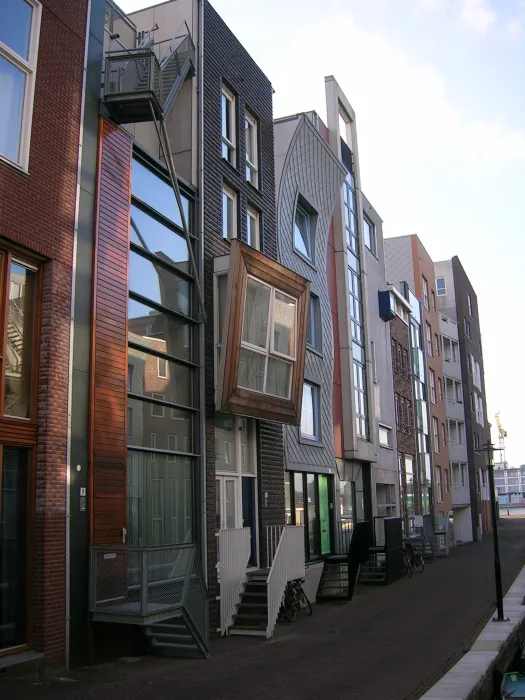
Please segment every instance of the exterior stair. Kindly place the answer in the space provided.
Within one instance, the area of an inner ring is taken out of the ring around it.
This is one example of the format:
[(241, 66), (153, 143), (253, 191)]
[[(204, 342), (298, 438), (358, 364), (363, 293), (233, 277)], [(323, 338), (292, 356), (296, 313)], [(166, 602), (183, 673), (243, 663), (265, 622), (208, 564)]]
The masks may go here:
[(317, 602), (333, 601), (339, 599), (343, 601), (348, 600), (349, 586), (348, 557), (345, 555), (329, 557), (325, 562), (316, 598)]
[(250, 574), (236, 612), (233, 618), (233, 624), (227, 632), (231, 635), (265, 636), (268, 624), (268, 609), (267, 582), (269, 570), (261, 570)]
[(359, 584), (364, 585), (386, 585), (387, 581), (387, 577), (386, 556), (383, 547), (371, 547), (367, 561), (362, 564), (360, 570), (358, 580)]
[(208, 657), (208, 652), (198, 641), (192, 630), (188, 620), (182, 615), (145, 627), (145, 633), (150, 650), (156, 653), (160, 653), (179, 657), (183, 656), (190, 657)]

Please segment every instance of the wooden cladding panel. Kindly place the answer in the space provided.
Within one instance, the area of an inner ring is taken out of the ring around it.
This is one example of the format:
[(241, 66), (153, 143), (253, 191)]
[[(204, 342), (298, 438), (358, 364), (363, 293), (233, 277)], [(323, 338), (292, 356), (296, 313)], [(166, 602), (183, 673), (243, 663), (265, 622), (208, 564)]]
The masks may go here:
[(100, 121), (97, 184), (97, 203), (94, 290), (94, 314), (92, 334), (91, 417), (91, 537), (94, 544), (115, 544), (122, 541), (122, 530), (126, 525), (126, 486), (127, 438), (126, 434), (127, 380), (127, 318), (129, 223), (132, 143), (129, 136), (109, 121), (101, 117)]
[[(308, 281), (293, 271), (268, 258), (260, 252), (234, 239), (231, 243), (230, 268), (228, 278), (227, 300), (224, 327), (223, 349), (219, 374), (219, 387), (217, 393), (217, 409), (268, 420), (297, 425), (300, 423), (306, 347), (306, 340), (310, 285)], [(251, 275), (279, 289), (296, 299), (297, 305), (297, 322), (296, 359), (293, 364), (290, 400), (283, 399), (237, 387), (238, 369), (239, 365), (245, 288), (248, 275)]]
[(37, 439), (37, 425), (28, 421), (4, 418), (0, 419), (0, 443), (5, 445), (28, 446), (34, 446)]

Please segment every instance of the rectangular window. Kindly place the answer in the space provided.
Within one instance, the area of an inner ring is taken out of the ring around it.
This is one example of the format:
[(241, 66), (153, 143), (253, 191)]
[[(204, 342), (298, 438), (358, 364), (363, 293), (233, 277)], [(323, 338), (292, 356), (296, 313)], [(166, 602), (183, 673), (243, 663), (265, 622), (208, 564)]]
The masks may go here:
[(423, 275), (422, 277), (423, 293), (423, 298), (424, 306), (428, 311), (429, 309), (429, 292), (428, 283), (425, 277)]
[(377, 257), (377, 243), (375, 227), (373, 223), (363, 214), (363, 225), (364, 241), (367, 248)]
[(24, 170), (28, 169), (30, 139), (41, 14), (41, 4), (36, 0), (14, 0), (0, 4), (0, 83), (2, 94), (0, 102), (0, 157), (19, 166)]
[(437, 295), (440, 296), (445, 296), (446, 294), (446, 287), (445, 278), (441, 277), (440, 278), (436, 278), (436, 285)]
[(319, 351), (320, 352), (322, 348), (321, 316), (319, 296), (310, 295), (308, 322), (307, 333), (307, 345)]
[(252, 185), (257, 188), (258, 186), (258, 124), (256, 119), (248, 112), (246, 112), (245, 123), (246, 166), (246, 180)]
[(466, 335), (470, 340), (470, 325), (466, 317), (464, 317), (464, 330)]
[(449, 470), (445, 468), (444, 470), (445, 482), (445, 490), (446, 494), (450, 494), (450, 475)]
[(222, 157), (235, 167), (236, 163), (236, 116), (235, 97), (231, 91), (223, 85), (222, 88), (221, 103), (222, 107), (221, 111), (222, 115)]
[(290, 395), (292, 364), (296, 356), (297, 303), (295, 299), (257, 279), (249, 276), (246, 285), (238, 377), (238, 386), (250, 390), (288, 399)]
[(440, 451), (439, 432), (438, 425), (438, 421), (436, 417), (432, 417), (433, 434), (433, 438), (434, 450), (437, 453), (441, 452)]
[(303, 393), (301, 417), (301, 437), (310, 440), (320, 441), (320, 387), (309, 383), (305, 382), (303, 388)]
[(426, 330), (427, 352), (430, 357), (434, 356), (433, 355), (432, 336), (432, 330), (430, 325), (427, 321), (426, 324)]
[(438, 390), (439, 400), (442, 401), (443, 401), (443, 384), (442, 379), (438, 377)]
[(392, 447), (392, 433), (391, 429), (380, 425), (379, 428), (379, 442), (381, 446), (386, 447)]
[(472, 318), (473, 317), (472, 300), (471, 296), (469, 293), (467, 298), (468, 302), (468, 306), (469, 314)]
[(235, 192), (225, 185), (223, 185), (222, 200), (222, 237), (227, 240), (231, 240), (237, 237), (237, 197)]
[(370, 345), (371, 345), (371, 349), (372, 371), (372, 378), (374, 383), (377, 383), (377, 376), (376, 355), (376, 344), (372, 341)]
[(356, 432), (358, 437), (366, 439), (368, 436), (368, 431), (366, 385), (366, 381), (365, 368), (359, 362), (354, 359), (353, 363), (354, 379), (354, 402), (356, 417)]
[(429, 370), (429, 374), (430, 394), (431, 401), (433, 404), (437, 404), (436, 395), (435, 374), (433, 370)]
[(168, 376), (168, 364), (166, 359), (158, 357), (157, 359), (157, 363), (158, 377), (161, 378), (165, 378), (165, 380)]
[[(156, 417), (164, 418), (165, 412), (165, 407), (162, 405), (151, 403), (151, 416)], [(165, 398), (164, 394), (156, 393), (152, 393), (152, 398), (160, 400), (164, 400)]]
[(435, 470), (436, 484), (436, 497), (438, 502), (442, 502), (443, 500), (442, 486), (441, 473), (441, 467), (437, 466)]
[(247, 244), (258, 250), (261, 250), (260, 239), (260, 217), (258, 212), (248, 205), (247, 212)]
[(436, 296), (434, 291), (432, 289), (431, 292), (432, 310), (434, 312), (436, 312)]
[(294, 249), (309, 260), (313, 262), (313, 246), (311, 226), (311, 216), (298, 204), (296, 208), (294, 228)]
[(436, 332), (435, 337), (435, 354), (438, 358), (440, 355), (440, 345), (439, 336)]
[(396, 426), (399, 430), (401, 427), (400, 406), (400, 398), (399, 394), (396, 393), (394, 397), (395, 403), (395, 414)]
[(441, 441), (442, 447), (446, 447), (446, 430), (445, 425), (443, 422), (441, 425)]

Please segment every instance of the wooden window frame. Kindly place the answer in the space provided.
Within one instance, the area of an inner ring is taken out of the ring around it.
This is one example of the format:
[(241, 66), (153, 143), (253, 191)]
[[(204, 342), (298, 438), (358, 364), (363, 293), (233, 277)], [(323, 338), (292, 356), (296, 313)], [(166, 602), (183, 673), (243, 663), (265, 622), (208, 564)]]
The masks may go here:
[[(238, 240), (234, 239), (231, 243), (225, 313), (225, 320), (221, 342), (221, 357), (216, 398), (216, 410), (300, 426), (306, 347), (307, 322), (310, 293), (310, 282), (301, 276)], [(296, 335), (295, 360), (292, 360), (290, 398), (286, 399), (257, 392), (237, 386), (241, 345), (246, 283), (249, 275), (283, 292), (296, 300)]]

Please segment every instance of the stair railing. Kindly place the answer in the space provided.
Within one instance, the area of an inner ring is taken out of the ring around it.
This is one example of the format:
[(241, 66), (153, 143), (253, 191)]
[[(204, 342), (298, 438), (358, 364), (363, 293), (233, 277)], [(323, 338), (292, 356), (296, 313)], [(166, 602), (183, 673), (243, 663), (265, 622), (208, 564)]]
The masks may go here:
[(266, 535), (266, 568), (269, 569), (271, 568), (280, 539), (285, 526), (283, 525), (268, 525), (265, 527)]
[(304, 526), (284, 526), (267, 580), (267, 600), (268, 620), (266, 632), (266, 637), (270, 639), (274, 630), (279, 610), (284, 597), (287, 582), (305, 577), (305, 557)]
[(189, 38), (191, 42), (191, 32), (185, 19), (179, 26), (160, 59), (161, 70), (170, 58), (179, 48), (182, 43)]
[(251, 551), (251, 528), (221, 529), (218, 534), (220, 558), (220, 610), (221, 618), (220, 623), (221, 631), (224, 635), (233, 622), (233, 617), (242, 587), (246, 579), (246, 571)]

